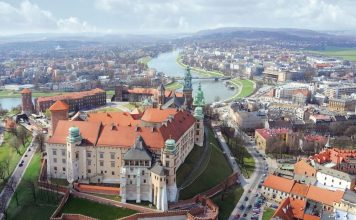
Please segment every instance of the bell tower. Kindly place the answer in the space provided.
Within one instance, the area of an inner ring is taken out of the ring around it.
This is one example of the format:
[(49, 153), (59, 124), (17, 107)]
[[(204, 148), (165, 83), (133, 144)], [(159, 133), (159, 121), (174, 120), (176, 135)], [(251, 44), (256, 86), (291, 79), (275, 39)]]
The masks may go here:
[(26, 88), (21, 91), (22, 101), (22, 112), (28, 115), (32, 114), (34, 112), (34, 108), (32, 100), (32, 93), (30, 89)]
[(163, 151), (162, 157), (163, 165), (166, 171), (167, 171), (166, 175), (167, 181), (167, 198), (169, 202), (175, 202), (177, 198), (176, 199), (177, 195), (176, 174), (175, 160), (176, 154), (176, 143), (174, 139), (167, 139), (165, 142), (165, 147)]
[(190, 72), (190, 68), (191, 67), (187, 66), (184, 78), (183, 93), (184, 96), (186, 100), (187, 108), (190, 109), (192, 108), (192, 104), (193, 100), (192, 95), (192, 77)]

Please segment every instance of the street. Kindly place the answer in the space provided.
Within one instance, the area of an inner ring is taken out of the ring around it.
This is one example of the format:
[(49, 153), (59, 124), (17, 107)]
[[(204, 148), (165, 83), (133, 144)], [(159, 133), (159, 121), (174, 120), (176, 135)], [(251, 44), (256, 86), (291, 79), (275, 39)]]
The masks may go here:
[[(19, 183), (20, 183), (24, 173), (26, 170), (35, 153), (37, 148), (37, 144), (34, 144), (34, 139), (35, 133), (34, 131), (32, 140), (28, 147), (22, 156), (8, 181), (8, 183), (3, 189), (0, 194), (0, 200), (2, 204), (2, 205), (6, 205), (6, 208), (8, 206), (15, 191)], [(2, 219), (3, 215), (4, 214), (0, 213), (0, 219)], [(22, 163), (22, 166), (19, 165)]]

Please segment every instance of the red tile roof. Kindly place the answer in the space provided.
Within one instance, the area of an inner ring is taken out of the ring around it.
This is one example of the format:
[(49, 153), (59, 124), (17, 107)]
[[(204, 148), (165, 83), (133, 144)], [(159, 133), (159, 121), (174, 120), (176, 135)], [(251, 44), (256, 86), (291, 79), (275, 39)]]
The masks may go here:
[(280, 218), (286, 220), (300, 219), (319, 220), (320, 218), (321, 217), (304, 214), (306, 205), (306, 201), (292, 198), (288, 197), (282, 201), (272, 217), (275, 218), (279, 217)]
[(32, 93), (31, 92), (31, 90), (27, 88), (25, 88), (19, 93), (24, 94)]
[[(48, 143), (66, 144), (66, 138), (68, 134), (68, 129), (72, 126), (78, 127), (84, 139), (87, 139), (89, 143), (98, 146), (123, 147), (131, 147), (134, 143), (138, 134), (142, 137), (146, 144), (150, 148), (163, 148), (166, 140), (170, 138), (175, 139), (177, 142), (190, 127), (194, 126), (195, 118), (187, 111), (178, 111), (175, 109), (153, 110), (147, 109), (143, 114), (142, 119), (146, 114), (150, 115), (157, 112), (159, 114), (152, 117), (146, 116), (150, 119), (161, 122), (161, 126), (157, 128), (147, 125), (147, 120), (143, 125), (139, 118), (135, 119), (130, 113), (114, 112), (116, 113), (93, 113), (89, 114), (86, 121), (59, 121), (56, 129), (53, 135), (49, 140)], [(172, 115), (170, 120), (165, 121), (169, 115)]]
[(295, 183), (291, 190), (291, 193), (297, 195), (305, 197), (307, 194), (309, 187), (308, 185), (297, 183)]
[(54, 104), (50, 106), (49, 110), (52, 111), (58, 111), (67, 110), (69, 109), (69, 105), (64, 102), (60, 100), (57, 100)]
[(167, 120), (170, 115), (172, 116), (179, 110), (172, 108), (168, 109), (150, 108), (144, 112), (142, 117), (141, 120), (148, 122), (159, 123), (164, 121)]
[(277, 190), (289, 193), (291, 190), (295, 182), (296, 181), (292, 180), (277, 176), (273, 175), (269, 175), (266, 179), (263, 184), (263, 186)]
[(339, 190), (334, 191), (325, 189), (315, 186), (310, 185), (308, 192), (306, 197), (317, 202), (331, 206), (333, 206), (333, 202), (340, 202), (344, 194), (344, 192)]
[(301, 160), (294, 164), (294, 173), (299, 175), (303, 175), (311, 177), (315, 177), (316, 176), (316, 172), (317, 170), (306, 161), (305, 160)]
[(66, 100), (73, 99), (80, 99), (88, 96), (92, 96), (100, 93), (104, 93), (106, 91), (99, 88), (95, 88), (97, 89), (89, 90), (90, 91), (73, 92), (61, 95), (44, 97), (38, 97), (37, 99), (37, 103), (48, 101)]
[(270, 129), (262, 128), (264, 129), (256, 129), (255, 132), (261, 135), (264, 139), (268, 139), (268, 138), (276, 136), (282, 134), (286, 134), (290, 132), (290, 130), (286, 128)]
[(328, 149), (323, 151), (318, 154), (316, 154), (310, 158), (316, 161), (316, 162), (322, 164), (328, 162), (332, 162), (336, 164), (338, 164), (342, 162), (349, 162), (347, 161), (351, 158), (356, 158), (356, 150), (351, 150), (334, 148), (332, 149)]

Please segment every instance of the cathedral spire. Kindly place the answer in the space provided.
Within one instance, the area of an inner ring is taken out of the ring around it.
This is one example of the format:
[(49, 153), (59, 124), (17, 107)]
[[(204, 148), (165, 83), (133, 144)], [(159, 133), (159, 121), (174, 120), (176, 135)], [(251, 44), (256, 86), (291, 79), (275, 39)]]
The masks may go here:
[(199, 83), (198, 88), (198, 90), (194, 98), (193, 105), (193, 106), (198, 107), (203, 107), (205, 104), (204, 94), (201, 88), (201, 83)]

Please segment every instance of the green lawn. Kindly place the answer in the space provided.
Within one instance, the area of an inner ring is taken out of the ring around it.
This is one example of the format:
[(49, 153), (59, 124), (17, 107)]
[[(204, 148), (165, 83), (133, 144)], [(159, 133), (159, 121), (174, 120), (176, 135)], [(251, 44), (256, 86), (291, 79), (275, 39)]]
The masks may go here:
[[(194, 146), (194, 147), (184, 162), (179, 168), (176, 173), (177, 185), (179, 188), (182, 184), (190, 174), (194, 167), (197, 165), (199, 158), (202, 154), (204, 150), (203, 147), (198, 146)], [(198, 169), (196, 173), (199, 175), (201, 170), (202, 169)], [(201, 168), (205, 168), (204, 163), (203, 161)], [(210, 157), (210, 154), (208, 154), (209, 156), (206, 161), (209, 161)]]
[(121, 202), (121, 196), (117, 195), (102, 194), (98, 193), (90, 193), (96, 196), (104, 198), (113, 200)]
[(184, 86), (179, 82), (174, 82), (170, 83), (166, 85), (165, 86), (166, 89), (169, 90), (176, 90), (181, 88)]
[(65, 213), (80, 214), (103, 220), (111, 220), (120, 218), (131, 215), (137, 213), (136, 211), (124, 208), (121, 208), (109, 205), (102, 204), (98, 203), (88, 200), (80, 198), (70, 197), (67, 202), (64, 206), (61, 212), (61, 213)]
[[(234, 155), (243, 175), (248, 178), (251, 176), (254, 171), (255, 167), (255, 161), (251, 155), (244, 146), (236, 146), (236, 145), (232, 139), (228, 140), (224, 134), (225, 140), (226, 140), (228, 144), (232, 154)], [(238, 159), (241, 154), (242, 152), (244, 156), (243, 159), (243, 163), (241, 163)]]
[(254, 91), (254, 82), (250, 80), (244, 79), (235, 78), (235, 79), (230, 80), (231, 83), (237, 87), (239, 87), (235, 89), (238, 91), (234, 96), (224, 101), (231, 101), (243, 98), (251, 95)]
[(225, 157), (219, 147), (217, 141), (214, 136), (212, 131), (209, 128), (208, 139), (208, 144), (212, 149), (211, 156), (206, 168), (198, 178), (191, 184), (185, 188), (180, 191), (180, 199), (186, 199), (191, 198), (199, 193), (203, 192), (215, 186), (226, 179), (230, 175), (232, 174), (232, 170), (227, 161)]
[[(6, 90), (0, 90), (0, 97), (2, 98), (6, 98), (21, 97), (21, 95), (20, 91)], [(65, 92), (32, 92), (32, 96), (34, 97), (51, 96), (65, 94)]]
[[(8, 219), (14, 219), (41, 220), (45, 220), (49, 219), (52, 214), (55, 210), (62, 196), (58, 194), (45, 191), (37, 188), (37, 181), (40, 170), (40, 154), (36, 153), (32, 159), (18, 187), (16, 191), (18, 195), (19, 206), (17, 206), (15, 197), (13, 197), (7, 210), (8, 214)], [(31, 189), (29, 186), (27, 181), (32, 181), (30, 182), (36, 183), (36, 203), (34, 200)]]
[(275, 211), (274, 209), (269, 208), (265, 208), (263, 214), (262, 220), (270, 220), (272, 217)]
[[(21, 155), (17, 154), (16, 150), (11, 146), (10, 145), (8, 142), (11, 138), (13, 135), (12, 133), (8, 132), (4, 132), (4, 140), (1, 146), (0, 147), (0, 162), (3, 162), (7, 160), (9, 161), (9, 172), (11, 176), (11, 174), (17, 165), (22, 155), (26, 148), (22, 147), (20, 148)], [(0, 190), (2, 189), (5, 183), (1, 179), (0, 182)], [(30, 135), (26, 143), (26, 147), (31, 141), (31, 137)]]
[[(191, 70), (192, 70), (196, 72), (201, 75), (206, 76), (215, 77), (219, 77), (224, 76), (224, 73), (217, 71), (210, 71), (198, 68), (192, 67), (191, 66)], [(176, 62), (181, 66), (184, 68), (185, 68), (188, 66), (183, 63), (181, 58), (179, 54), (176, 59)]]
[(215, 203), (215, 204), (219, 206), (219, 214), (218, 218), (222, 220), (228, 219), (236, 205), (242, 195), (244, 191), (242, 187), (238, 186), (234, 186), (226, 191), (227, 192), (222, 192), (212, 198), (212, 199)]
[(337, 48), (326, 48), (325, 50), (313, 51), (309, 51), (312, 53), (323, 55), (325, 56), (338, 57), (342, 58), (346, 60), (352, 61), (356, 61), (356, 49), (354, 48), (341, 48), (335, 47)]

